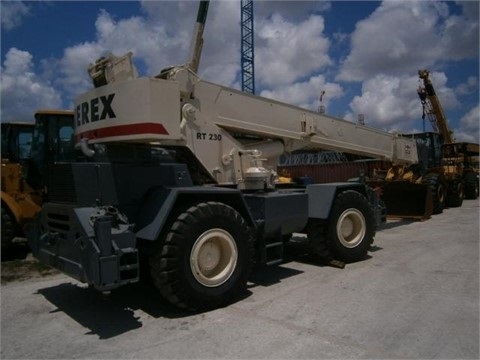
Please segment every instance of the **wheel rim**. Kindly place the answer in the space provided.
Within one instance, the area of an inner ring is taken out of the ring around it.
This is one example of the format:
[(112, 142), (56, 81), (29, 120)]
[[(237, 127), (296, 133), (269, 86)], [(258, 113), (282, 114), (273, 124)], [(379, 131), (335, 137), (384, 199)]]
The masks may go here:
[(339, 240), (341, 244), (347, 248), (353, 248), (359, 245), (362, 241), (365, 235), (366, 231), (366, 221), (364, 216), (359, 210), (355, 209), (347, 209), (341, 214), (337, 223), (337, 235)]
[(232, 236), (227, 232), (221, 229), (212, 229), (203, 233), (196, 241), (193, 246), (191, 251), (190, 262), (192, 273), (195, 279), (201, 284), (208, 287), (216, 287), (225, 283), (232, 275), (236, 267), (238, 256), (237, 246)]

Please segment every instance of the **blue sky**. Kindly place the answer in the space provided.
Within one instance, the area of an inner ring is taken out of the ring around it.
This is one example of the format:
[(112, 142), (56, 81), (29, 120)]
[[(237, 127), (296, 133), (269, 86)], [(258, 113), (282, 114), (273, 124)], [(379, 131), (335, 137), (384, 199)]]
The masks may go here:
[[(431, 72), (431, 77), (457, 140), (479, 141), (479, 5), (477, 1), (427, 1), (390, 0), (386, 1), (254, 1), (256, 94), (312, 109), (318, 109), (320, 92), (325, 91), (323, 99), (328, 114), (356, 121), (358, 114), (364, 114), (366, 124), (389, 131), (423, 131), (422, 110), (416, 90), (419, 85), (417, 71), (427, 67)], [(140, 76), (153, 76), (166, 66), (183, 63), (187, 61), (198, 1), (30, 1), (1, 1), (1, 121), (20, 120), (33, 121), (33, 112), (39, 108), (73, 108), (73, 98), (92, 87), (86, 71), (88, 64), (109, 52), (119, 55), (131, 50)], [(240, 1), (211, 1), (204, 36), (205, 42), (199, 72), (204, 79), (240, 89)], [(426, 131), (431, 130), (430, 123), (425, 123)]]

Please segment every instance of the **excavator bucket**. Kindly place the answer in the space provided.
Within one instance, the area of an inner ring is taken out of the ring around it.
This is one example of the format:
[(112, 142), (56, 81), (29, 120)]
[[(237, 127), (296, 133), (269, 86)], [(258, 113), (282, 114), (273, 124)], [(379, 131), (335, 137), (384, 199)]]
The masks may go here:
[(385, 182), (381, 187), (382, 193), (381, 197), (387, 209), (387, 218), (392, 219), (405, 219), (426, 220), (430, 218), (433, 212), (433, 200), (430, 187), (422, 184), (417, 184), (406, 181), (393, 181), (391, 182)]

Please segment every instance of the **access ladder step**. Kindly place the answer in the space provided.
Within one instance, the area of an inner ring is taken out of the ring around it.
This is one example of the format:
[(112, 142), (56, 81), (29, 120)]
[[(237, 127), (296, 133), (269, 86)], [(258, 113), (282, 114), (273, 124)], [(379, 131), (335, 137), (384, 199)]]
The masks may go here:
[(265, 260), (266, 265), (273, 265), (281, 263), (284, 259), (284, 245), (283, 241), (279, 241), (281, 242), (274, 242), (265, 244), (266, 262)]
[(138, 250), (133, 248), (125, 248), (121, 250), (121, 254), (119, 262), (119, 266), (120, 280), (123, 283), (135, 282), (139, 280), (139, 267)]

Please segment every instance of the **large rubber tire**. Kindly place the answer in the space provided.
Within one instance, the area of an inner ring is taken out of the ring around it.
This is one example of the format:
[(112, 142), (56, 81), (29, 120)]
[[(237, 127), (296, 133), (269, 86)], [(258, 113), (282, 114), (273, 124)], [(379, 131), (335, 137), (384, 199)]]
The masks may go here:
[(462, 180), (460, 179), (457, 179), (450, 181), (447, 193), (446, 201), (445, 203), (447, 207), (461, 207), (463, 202), (464, 196), (464, 185)]
[(12, 217), (9, 210), (2, 205), (1, 210), (1, 249), (6, 250), (12, 246), (12, 242), (16, 234), (16, 227), (15, 222)]
[(479, 182), (477, 177), (475, 173), (467, 173), (464, 178), (464, 183), (465, 187), (464, 191), (465, 195), (465, 199), (477, 199), (479, 195)]
[(190, 310), (205, 310), (219, 307), (229, 303), (246, 289), (247, 279), (253, 266), (254, 248), (252, 232), (243, 218), (235, 209), (222, 203), (214, 202), (208, 202), (194, 205), (178, 216), (174, 222), (164, 241), (150, 256), (150, 268), (152, 280), (164, 298), (174, 305), (178, 307)]
[(424, 176), (422, 180), (422, 184), (429, 186), (431, 190), (433, 203), (433, 214), (438, 214), (442, 213), (445, 206), (447, 187), (444, 178), (442, 174), (434, 173), (429, 173)]
[(342, 261), (348, 263), (362, 260), (366, 257), (375, 235), (375, 215), (367, 199), (361, 194), (356, 191), (350, 190), (339, 193), (332, 207), (328, 221), (320, 221), (322, 220), (311, 221), (308, 228), (308, 237), (313, 244), (314, 253), (322, 258), (327, 262), (333, 259)]

